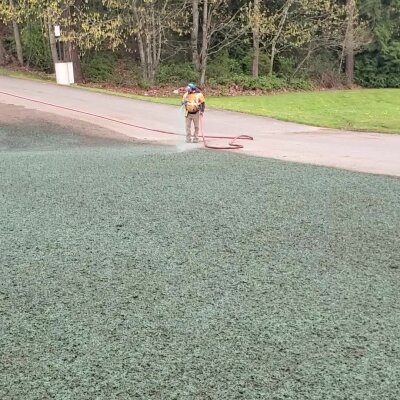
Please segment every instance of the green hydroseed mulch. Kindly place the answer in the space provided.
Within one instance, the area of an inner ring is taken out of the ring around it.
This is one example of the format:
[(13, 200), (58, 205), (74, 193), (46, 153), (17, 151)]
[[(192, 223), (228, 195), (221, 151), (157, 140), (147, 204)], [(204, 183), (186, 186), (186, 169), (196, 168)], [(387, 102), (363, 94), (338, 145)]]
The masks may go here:
[(400, 179), (201, 150), (178, 154), (171, 148), (109, 143), (105, 139), (95, 144), (80, 134), (60, 131), (56, 136), (47, 125), (28, 127), (1, 127), (0, 138), (0, 399), (199, 399), (320, 399), (398, 400), (400, 396)]

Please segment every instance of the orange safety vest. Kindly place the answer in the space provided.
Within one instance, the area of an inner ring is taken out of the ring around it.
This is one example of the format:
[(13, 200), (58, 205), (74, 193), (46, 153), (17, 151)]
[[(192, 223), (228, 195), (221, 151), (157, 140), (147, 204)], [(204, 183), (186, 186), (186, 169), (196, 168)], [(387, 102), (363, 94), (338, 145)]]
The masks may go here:
[(183, 97), (183, 101), (185, 106), (186, 111), (190, 113), (195, 113), (199, 111), (200, 107), (201, 104), (205, 102), (205, 99), (202, 93), (185, 93)]

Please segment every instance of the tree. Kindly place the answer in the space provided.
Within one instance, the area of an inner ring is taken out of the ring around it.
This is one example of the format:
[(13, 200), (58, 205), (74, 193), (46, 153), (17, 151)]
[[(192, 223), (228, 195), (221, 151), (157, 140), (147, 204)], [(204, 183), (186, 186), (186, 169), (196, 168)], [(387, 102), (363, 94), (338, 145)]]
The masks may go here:
[[(5, 25), (1, 22), (1, 12), (0, 13), (0, 65), (4, 66), (5, 65), (7, 64), (8, 59), (8, 55), (4, 45), (4, 38), (6, 31), (7, 30)], [(0, 5), (1, 7), (1, 2)]]
[(345, 59), (345, 70), (347, 85), (351, 87), (354, 83), (354, 62), (355, 40), (354, 35), (355, 13), (355, 9), (356, 5), (355, 0), (346, 0), (346, 29), (344, 45)]
[(63, 13), (63, 19), (65, 22), (66, 31), (65, 40), (65, 53), (66, 61), (72, 62), (73, 66), (74, 74), (74, 78), (75, 82), (79, 83), (83, 81), (80, 58), (78, 40), (79, 42), (79, 37), (82, 32), (79, 19), (76, 14), (83, 12), (79, 8), (82, 4), (80, 0), (74, 0), (71, 4), (66, 4)]
[(0, 65), (3, 66), (6, 64), (7, 57), (7, 53), (4, 47), (3, 40), (2, 36), (1, 38), (0, 36)]
[(41, 25), (48, 36), (48, 41), (51, 51), (51, 55), (54, 63), (59, 61), (62, 57), (57, 54), (56, 44), (54, 34), (54, 24), (57, 22), (61, 27), (62, 35), (60, 39), (64, 43), (65, 56), (66, 60), (73, 62), (75, 79), (78, 83), (83, 79), (80, 70), (80, 59), (77, 46), (77, 38), (81, 33), (78, 15), (82, 15), (81, 4), (80, 0), (66, 0), (62, 2), (58, 1), (36, 0), (19, 0), (20, 14), (21, 21), (27, 23), (31, 21), (36, 21)]
[(10, 8), (14, 15), (12, 21), (14, 36), (18, 62), (22, 67), (24, 63), (20, 32), (18, 26), (16, 12), (14, 4), (14, 0), (9, 0), (9, 2)]
[[(342, 29), (343, 11), (341, 6), (326, 0), (279, 0), (260, 8), (256, 14), (250, 14), (250, 24), (254, 30), (255, 23), (257, 23), (257, 32), (259, 32), (261, 48), (265, 51), (269, 59), (268, 68), (269, 75), (273, 74), (278, 54), (299, 55), (305, 53), (294, 73), (296, 74), (313, 53), (320, 50), (325, 46), (340, 47), (342, 43)], [(253, 33), (253, 47), (254, 45), (254, 31)]]
[[(215, 60), (217, 53), (224, 50), (226, 63), (213, 70), (238, 72), (249, 68), (253, 77), (259, 77), (260, 68), (270, 74), (277, 73), (290, 77), (300, 73), (312, 73), (320, 58), (329, 60), (327, 64), (332, 71), (346, 72), (347, 84), (352, 85), (355, 71), (357, 81), (372, 85), (400, 85), (400, 0), (163, 0), (0, 0), (0, 64), (17, 60), (47, 71), (52, 62), (58, 62), (60, 57), (73, 62), (76, 80), (81, 80), (80, 56), (88, 52), (118, 50), (117, 58), (124, 60), (128, 56), (141, 67), (142, 79), (152, 84), (156, 81), (161, 67), (168, 60), (181, 63), (191, 62), (201, 85), (205, 82), (209, 62)], [(54, 34), (54, 24), (60, 25), (62, 31), (61, 42), (62, 51), (58, 51)], [(190, 66), (184, 65), (181, 73), (193, 73)], [(373, 34), (368, 36), (368, 27)], [(168, 66), (172, 72), (174, 66)]]
[(54, 29), (54, 27), (49, 17), (46, 18), (46, 21), (48, 34), (49, 40), (50, 49), (52, 57), (53, 64), (55, 64), (59, 61), (59, 57), (57, 49), (57, 44)]
[(167, 32), (171, 30), (175, 25), (176, 20), (181, 14), (185, 6), (181, 1), (175, 0), (105, 0), (104, 3), (108, 10), (106, 17), (110, 19), (106, 24), (107, 37), (113, 48), (117, 48), (122, 45), (129, 49), (125, 42), (133, 42), (133, 48), (138, 50), (142, 72), (143, 80), (153, 83), (162, 59), (163, 46), (165, 46), (167, 41)]
[[(202, 86), (205, 82), (208, 58), (234, 43), (238, 38), (244, 34), (245, 30), (239, 26), (239, 11), (233, 12), (229, 0), (191, 0), (192, 16), (191, 46), (193, 63), (199, 75), (199, 80)], [(200, 20), (201, 22), (201, 33), (200, 30)]]
[(306, 63), (310, 60), (313, 55), (325, 55), (330, 54), (335, 55), (339, 62), (339, 57), (336, 56), (343, 43), (343, 22), (345, 18), (345, 11), (342, 6), (331, 2), (325, 2), (323, 7), (320, 6), (316, 9), (305, 9), (299, 18), (304, 22), (305, 29), (308, 33), (308, 37), (303, 46), (299, 47), (299, 53), (302, 57), (299, 62), (292, 76), (296, 75)]
[(400, 18), (400, 0), (362, 0), (359, 4), (359, 12), (362, 19), (368, 22), (371, 33), (370, 42), (362, 48), (360, 54), (356, 55), (356, 64), (355, 66), (357, 82), (370, 87), (400, 87), (400, 26), (399, 22)]
[[(11, 22), (13, 29), (14, 39), (15, 43), (18, 62), (22, 66), (24, 62), (23, 58), (23, 54), (21, 41), (21, 37), (19, 29), (18, 22), (19, 14), (20, 10), (17, 9), (14, 4), (14, 0), (2, 0), (0, 3), (0, 21), (3, 21), (3, 23), (7, 24)], [(4, 47), (2, 40), (2, 54), (4, 59), (6, 53)]]
[[(260, 0), (254, 0), (253, 6), (251, 10), (250, 21), (253, 39), (252, 65), (252, 77), (259, 77), (259, 70), (260, 48), (260, 20), (262, 16), (261, 11), (260, 4)], [(250, 6), (251, 8), (251, 3)]]
[(282, 10), (277, 16), (276, 21), (278, 22), (274, 33), (272, 37), (270, 49), (270, 67), (269, 74), (272, 75), (277, 48), (278, 41), (281, 39), (282, 33), (289, 15), (289, 11), (295, 0), (286, 0), (283, 6)]
[(162, 45), (164, 37), (164, 30), (167, 26), (164, 23), (167, 17), (167, 6), (170, 4), (168, 0), (150, 0), (141, 4), (137, 2), (132, 4), (132, 9), (134, 20), (136, 26), (134, 30), (135, 35), (138, 45), (143, 77), (146, 81), (154, 82), (156, 74), (160, 65), (161, 57)]

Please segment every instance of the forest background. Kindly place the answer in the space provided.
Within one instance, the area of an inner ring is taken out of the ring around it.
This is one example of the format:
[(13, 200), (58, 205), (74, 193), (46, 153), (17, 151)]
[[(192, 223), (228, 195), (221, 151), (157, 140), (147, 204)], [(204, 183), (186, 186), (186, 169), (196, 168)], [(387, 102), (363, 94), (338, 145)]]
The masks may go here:
[[(361, 86), (375, 88), (400, 87), (400, 0), (189, 0), (0, 0), (0, 65), (27, 69), (49, 74), (54, 73), (54, 62), (73, 61), (76, 81), (108, 86), (145, 89), (182, 86), (191, 80), (223, 94), (231, 93), (266, 92)], [(61, 26), (61, 38), (55, 38), (54, 25)]]

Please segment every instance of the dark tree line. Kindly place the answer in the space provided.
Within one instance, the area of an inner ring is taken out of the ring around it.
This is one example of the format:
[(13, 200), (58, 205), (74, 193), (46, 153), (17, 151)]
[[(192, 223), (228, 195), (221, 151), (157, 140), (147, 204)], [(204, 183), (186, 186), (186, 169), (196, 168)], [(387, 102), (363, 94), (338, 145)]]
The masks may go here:
[[(172, 80), (181, 75), (189, 75), (200, 82), (229, 80), (229, 75), (249, 76), (253, 78), (274, 77), (317, 79), (327, 85), (342, 81), (351, 86), (355, 82), (366, 86), (383, 87), (400, 87), (400, 0), (180, 0), (69, 0), (56, 2), (47, 0), (0, 0), (0, 65), (18, 64), (50, 72), (55, 62), (66, 60), (73, 61), (77, 79), (106, 79), (115, 68), (134, 71), (138, 80), (150, 84)], [(54, 25), (61, 25), (62, 35), (58, 44), (54, 34)], [(96, 59), (96, 66), (91, 60)]]

